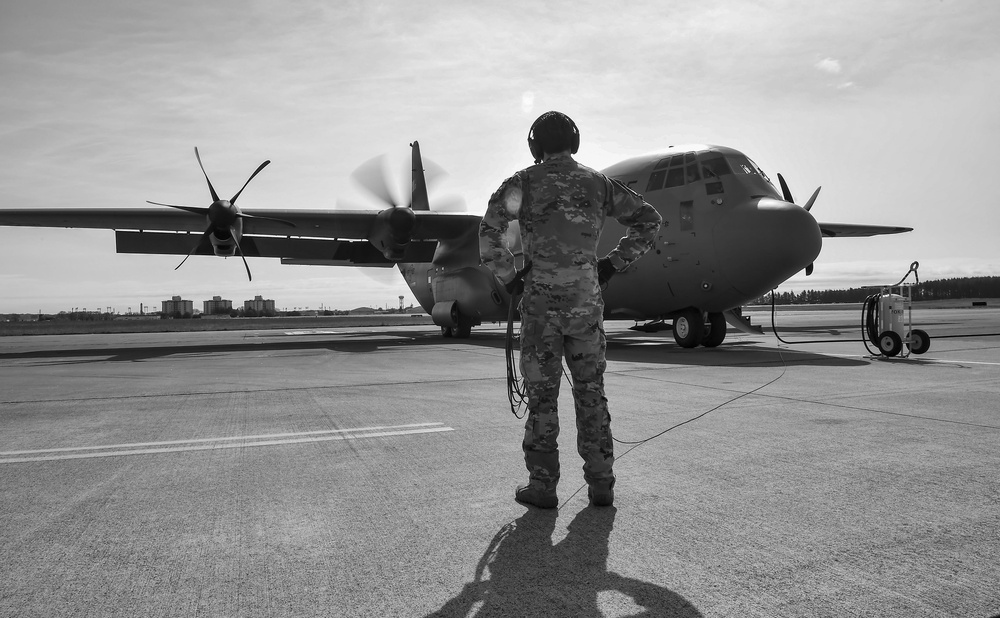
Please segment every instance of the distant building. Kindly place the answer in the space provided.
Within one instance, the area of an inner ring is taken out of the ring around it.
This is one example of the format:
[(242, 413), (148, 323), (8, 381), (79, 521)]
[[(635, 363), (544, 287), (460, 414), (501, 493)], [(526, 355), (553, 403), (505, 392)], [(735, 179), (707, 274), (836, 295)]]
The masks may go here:
[(185, 315), (193, 315), (193, 301), (188, 300), (184, 300), (179, 296), (173, 296), (171, 300), (165, 300), (161, 302), (162, 308), (162, 314), (166, 316), (178, 314)]
[(232, 312), (232, 301), (230, 300), (223, 299), (219, 296), (214, 296), (212, 300), (203, 301), (203, 312), (205, 315), (228, 314)]
[(266, 315), (275, 315), (275, 301), (270, 299), (266, 300), (259, 295), (258, 295), (252, 300), (248, 300), (244, 301), (244, 313), (253, 313), (259, 316)]

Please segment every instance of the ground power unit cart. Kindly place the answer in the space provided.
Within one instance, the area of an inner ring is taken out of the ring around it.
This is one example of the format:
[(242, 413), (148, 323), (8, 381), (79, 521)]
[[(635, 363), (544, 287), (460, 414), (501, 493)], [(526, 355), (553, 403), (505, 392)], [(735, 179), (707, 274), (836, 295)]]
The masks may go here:
[[(907, 357), (911, 354), (923, 354), (929, 349), (930, 339), (925, 331), (912, 328), (912, 288), (920, 283), (917, 274), (918, 262), (913, 262), (904, 278), (895, 285), (885, 286), (877, 293), (866, 298), (862, 308), (862, 335), (867, 349), (872, 353), (869, 342), (878, 349), (878, 354), (888, 357)], [(915, 283), (905, 282), (911, 271), (916, 279)]]

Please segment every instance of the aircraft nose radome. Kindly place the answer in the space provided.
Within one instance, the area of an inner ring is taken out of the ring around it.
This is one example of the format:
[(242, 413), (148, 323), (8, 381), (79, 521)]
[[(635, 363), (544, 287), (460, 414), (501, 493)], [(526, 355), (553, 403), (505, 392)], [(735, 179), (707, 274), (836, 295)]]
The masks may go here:
[(762, 198), (750, 203), (742, 205), (726, 215), (717, 225), (715, 231), (717, 258), (723, 272), (733, 287), (747, 295), (758, 296), (772, 289), (813, 262), (819, 254), (822, 244), (821, 232), (813, 216), (802, 207), (776, 199)]

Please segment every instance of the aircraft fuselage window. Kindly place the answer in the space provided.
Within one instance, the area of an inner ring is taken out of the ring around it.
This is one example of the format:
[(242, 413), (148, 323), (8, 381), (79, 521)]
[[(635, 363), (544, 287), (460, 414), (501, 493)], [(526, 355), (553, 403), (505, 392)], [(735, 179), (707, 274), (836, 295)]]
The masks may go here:
[(682, 201), (679, 206), (680, 231), (693, 231), (694, 227), (694, 216), (693, 201)]

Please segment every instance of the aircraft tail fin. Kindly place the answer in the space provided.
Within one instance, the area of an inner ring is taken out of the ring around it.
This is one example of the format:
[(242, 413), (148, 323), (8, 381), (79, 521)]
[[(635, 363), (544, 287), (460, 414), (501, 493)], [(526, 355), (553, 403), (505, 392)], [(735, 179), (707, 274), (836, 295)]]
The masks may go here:
[(414, 141), (411, 145), (412, 153), (412, 185), (411, 208), (415, 211), (430, 211), (425, 175), (418, 142)]

